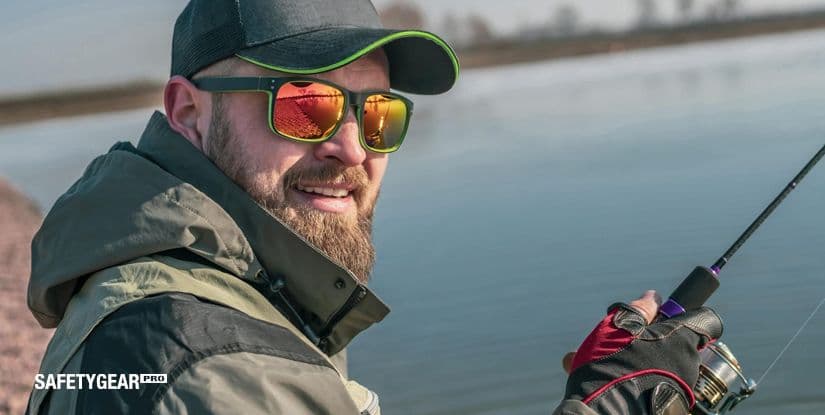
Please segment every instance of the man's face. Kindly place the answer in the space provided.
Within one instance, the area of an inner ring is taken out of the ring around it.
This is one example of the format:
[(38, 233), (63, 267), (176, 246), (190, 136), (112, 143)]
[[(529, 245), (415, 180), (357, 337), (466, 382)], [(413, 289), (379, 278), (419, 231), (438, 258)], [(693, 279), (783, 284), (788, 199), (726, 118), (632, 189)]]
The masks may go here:
[[(233, 93), (214, 95), (211, 121), (203, 145), (205, 154), (226, 174), (242, 187), (262, 206), (327, 255), (353, 272), (361, 281), (366, 282), (372, 269), (375, 255), (371, 240), (371, 229), (373, 212), (388, 161), (387, 154), (374, 153), (363, 148), (359, 140), (359, 127), (352, 107), (348, 108), (342, 125), (333, 137), (322, 143), (300, 143), (277, 136), (269, 129), (267, 95), (258, 93)], [(384, 51), (378, 50), (336, 70), (312, 76), (330, 81), (352, 91), (372, 89), (389, 90), (388, 67)], [(285, 76), (244, 62), (235, 67), (232, 76)]]

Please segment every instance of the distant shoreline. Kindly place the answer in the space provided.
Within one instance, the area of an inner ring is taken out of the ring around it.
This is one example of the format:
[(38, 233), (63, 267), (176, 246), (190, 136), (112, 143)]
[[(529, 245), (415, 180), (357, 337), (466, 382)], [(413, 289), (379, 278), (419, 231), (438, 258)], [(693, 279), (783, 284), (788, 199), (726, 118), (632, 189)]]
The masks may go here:
[(120, 85), (78, 90), (73, 90), (39, 94), (26, 97), (16, 97), (8, 99), (0, 99), (0, 126), (38, 121), (48, 119), (89, 114), (120, 111), (162, 105), (162, 83), (149, 81), (139, 81)]
[[(663, 27), (619, 33), (594, 33), (568, 38), (554, 38), (531, 41), (515, 40), (501, 40), (457, 51), (463, 68), (476, 68), (555, 59), (577, 56), (621, 52), (625, 51), (754, 36), (825, 28), (825, 10), (801, 14), (768, 16), (716, 23), (700, 23), (671, 27)], [(139, 81), (120, 85), (112, 85), (80, 90), (45, 93), (29, 96), (0, 98), (0, 127), (55, 118), (161, 106), (163, 84), (155, 81)]]
[(566, 57), (620, 52), (640, 49), (669, 46), (780, 33), (820, 29), (825, 28), (825, 10), (800, 14), (767, 16), (715, 23), (697, 23), (678, 26), (655, 28), (618, 33), (596, 33), (569, 38), (546, 39), (533, 42), (521, 42), (513, 40), (493, 42), (479, 47), (466, 49), (459, 53), (463, 67), (472, 68), (562, 58)]

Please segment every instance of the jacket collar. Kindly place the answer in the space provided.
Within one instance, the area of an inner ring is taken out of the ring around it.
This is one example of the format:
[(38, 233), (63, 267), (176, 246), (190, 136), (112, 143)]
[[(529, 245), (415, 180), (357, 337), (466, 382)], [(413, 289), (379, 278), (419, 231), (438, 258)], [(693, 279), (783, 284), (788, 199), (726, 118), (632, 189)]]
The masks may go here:
[(143, 155), (171, 174), (194, 186), (223, 208), (232, 218), (244, 235), (265, 272), (267, 286), (260, 289), (274, 303), (285, 302), (279, 307), (294, 308), (303, 332), (324, 351), (331, 355), (344, 348), (355, 335), (384, 318), (390, 309), (364, 285), (359, 283), (352, 273), (336, 263), (262, 208), (241, 188), (225, 175), (207, 158), (182, 136), (169, 127), (166, 117), (159, 112), (155, 112), (141, 138), (137, 148)]

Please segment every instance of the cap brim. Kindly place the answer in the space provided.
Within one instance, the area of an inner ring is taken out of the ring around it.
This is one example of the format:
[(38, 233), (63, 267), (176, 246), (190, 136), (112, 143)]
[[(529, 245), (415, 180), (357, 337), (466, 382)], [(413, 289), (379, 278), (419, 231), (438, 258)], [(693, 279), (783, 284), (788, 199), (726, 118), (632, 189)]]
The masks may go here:
[(293, 36), (242, 50), (236, 54), (240, 58), (254, 64), (276, 71), (294, 74), (316, 74), (340, 68), (378, 48), (383, 46), (389, 62), (390, 81), (392, 89), (418, 94), (438, 94), (448, 91), (456, 81), (459, 71), (459, 63), (454, 51), (442, 39), (426, 31), (358, 28), (352, 27), (334, 27)]

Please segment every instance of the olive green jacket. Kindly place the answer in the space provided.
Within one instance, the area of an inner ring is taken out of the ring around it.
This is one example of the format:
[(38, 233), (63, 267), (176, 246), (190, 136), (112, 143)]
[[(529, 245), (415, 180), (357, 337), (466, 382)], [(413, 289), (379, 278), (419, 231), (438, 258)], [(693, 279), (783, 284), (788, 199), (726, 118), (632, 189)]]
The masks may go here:
[[(354, 336), (385, 316), (390, 310), (350, 273), (265, 211), (181, 136), (171, 130), (163, 114), (155, 113), (137, 147), (118, 142), (108, 153), (95, 159), (76, 183), (54, 204), (32, 244), (33, 265), (28, 295), (29, 308), (43, 327), (57, 327), (42, 363), (40, 374), (85, 373), (92, 368), (106, 373), (151, 369), (170, 374), (166, 386), (141, 385), (140, 391), (97, 393), (73, 390), (32, 390), (28, 413), (98, 413), (113, 410), (137, 414), (134, 404), (158, 414), (206, 413), (377, 414), (377, 395), (346, 378), (344, 348)], [(123, 397), (109, 406), (99, 402), (119, 393)], [(157, 349), (148, 351), (135, 341), (151, 343)], [(138, 360), (143, 366), (130, 366)]]

